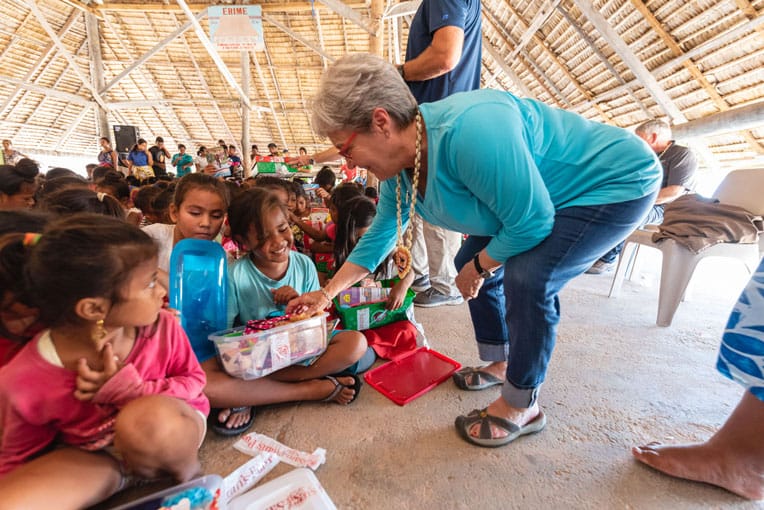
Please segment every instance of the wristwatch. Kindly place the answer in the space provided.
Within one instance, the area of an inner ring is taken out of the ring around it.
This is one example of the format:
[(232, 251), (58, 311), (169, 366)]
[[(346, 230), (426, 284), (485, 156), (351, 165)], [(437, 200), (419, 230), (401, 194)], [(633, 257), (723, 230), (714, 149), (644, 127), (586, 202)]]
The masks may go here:
[(483, 279), (487, 279), (493, 277), (493, 272), (483, 269), (479, 261), (479, 253), (474, 256), (473, 261), (475, 268), (479, 274)]

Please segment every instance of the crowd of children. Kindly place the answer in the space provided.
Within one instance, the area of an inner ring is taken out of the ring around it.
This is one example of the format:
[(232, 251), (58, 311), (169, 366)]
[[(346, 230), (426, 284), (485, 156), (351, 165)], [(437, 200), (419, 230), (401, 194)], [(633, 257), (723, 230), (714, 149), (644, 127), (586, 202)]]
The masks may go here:
[[(227, 181), (202, 173), (190, 173), (177, 180), (146, 177), (143, 183), (102, 166), (93, 169), (91, 180), (65, 169), (54, 169), (41, 177), (35, 162), (24, 158), (15, 165), (0, 165), (0, 480), (4, 500), (25, 508), (76, 508), (96, 503), (141, 478), (169, 476), (185, 482), (199, 471), (197, 451), (209, 426), (225, 436), (242, 433), (252, 424), (257, 406), (294, 401), (321, 401), (349, 404), (357, 398), (362, 384), (358, 374), (370, 368), (376, 357), (361, 331), (334, 329), (324, 353), (251, 381), (232, 377), (221, 368), (211, 342), (191, 343), (174, 315), (165, 309), (172, 249), (184, 238), (221, 242), (228, 252), (228, 325), (233, 326), (284, 314), (287, 301), (303, 293), (318, 290), (365, 232), (376, 212), (374, 201), (356, 184), (335, 185), (336, 177), (329, 168), (319, 172), (313, 185), (265, 176), (243, 181)], [(400, 307), (410, 281), (397, 282), (386, 306)], [(392, 275), (382, 265), (370, 278), (388, 278)], [(319, 253), (322, 257), (321, 275), (315, 261)]]

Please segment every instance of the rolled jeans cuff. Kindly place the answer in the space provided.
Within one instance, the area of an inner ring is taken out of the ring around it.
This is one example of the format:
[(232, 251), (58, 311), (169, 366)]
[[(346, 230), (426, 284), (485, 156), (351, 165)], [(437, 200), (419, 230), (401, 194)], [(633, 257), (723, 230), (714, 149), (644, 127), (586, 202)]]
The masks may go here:
[(517, 408), (530, 408), (536, 403), (541, 386), (538, 386), (534, 388), (523, 389), (515, 386), (506, 380), (502, 386), (501, 393), (502, 398), (511, 406)]
[(509, 347), (509, 343), (490, 343), (477, 341), (479, 358), (483, 361), (494, 362), (506, 362), (508, 359)]

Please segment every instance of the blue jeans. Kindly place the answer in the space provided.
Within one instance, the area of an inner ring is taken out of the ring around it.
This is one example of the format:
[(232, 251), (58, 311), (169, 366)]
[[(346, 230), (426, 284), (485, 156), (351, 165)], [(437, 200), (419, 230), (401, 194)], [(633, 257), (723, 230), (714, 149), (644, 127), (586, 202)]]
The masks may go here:
[[(647, 215), (639, 226), (640, 227), (649, 224), (660, 224), (663, 222), (664, 212), (664, 205), (655, 205), (649, 210)], [(607, 263), (612, 263), (616, 261), (624, 246), (624, 242), (623, 240), (606, 253), (600, 258), (601, 261)]]
[[(493, 277), (486, 279), (477, 297), (468, 301), (480, 357), (483, 361), (498, 362), (507, 361), (507, 381), (502, 388), (502, 397), (513, 407), (526, 408), (535, 404), (539, 389), (545, 378), (547, 367), (555, 344), (560, 312), (558, 294), (566, 283), (586, 270), (603, 254), (628, 235), (640, 224), (654, 202), (655, 193), (636, 200), (606, 205), (570, 207), (556, 211), (553, 229), (549, 236), (532, 249), (509, 258)], [(469, 236), (455, 258), (455, 265), (458, 271), (491, 241), (491, 237)]]

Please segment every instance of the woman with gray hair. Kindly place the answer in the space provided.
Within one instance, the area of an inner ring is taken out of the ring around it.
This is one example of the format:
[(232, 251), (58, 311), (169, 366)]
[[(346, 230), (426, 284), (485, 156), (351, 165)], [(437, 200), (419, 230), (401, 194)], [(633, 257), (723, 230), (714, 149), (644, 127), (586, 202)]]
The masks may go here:
[(342, 58), (325, 72), (312, 106), (314, 131), (330, 138), (342, 156), (377, 176), (381, 182), (378, 216), (337, 273), (324, 288), (291, 300), (287, 312), (314, 312), (328, 305), (333, 297), (374, 269), (393, 250), (401, 277), (411, 268), (411, 237), (403, 234), (413, 210), (430, 223), (470, 235), (456, 257), (457, 286), (469, 305), (480, 356), (488, 365), (462, 369), (453, 379), (463, 390), (480, 390), (501, 384), (501, 395), (486, 408), (456, 418), (456, 428), (467, 442), (490, 447), (505, 445), (522, 435), (540, 431), (547, 421), (537, 401), (554, 345), (559, 315), (558, 294), (567, 281), (580, 274), (615, 243), (629, 235), (653, 203), (662, 172), (655, 156), (643, 142), (625, 130), (589, 121), (580, 116), (502, 91), (484, 90), (455, 94), (441, 101), (418, 105), (395, 68), (376, 56), (356, 53)]

